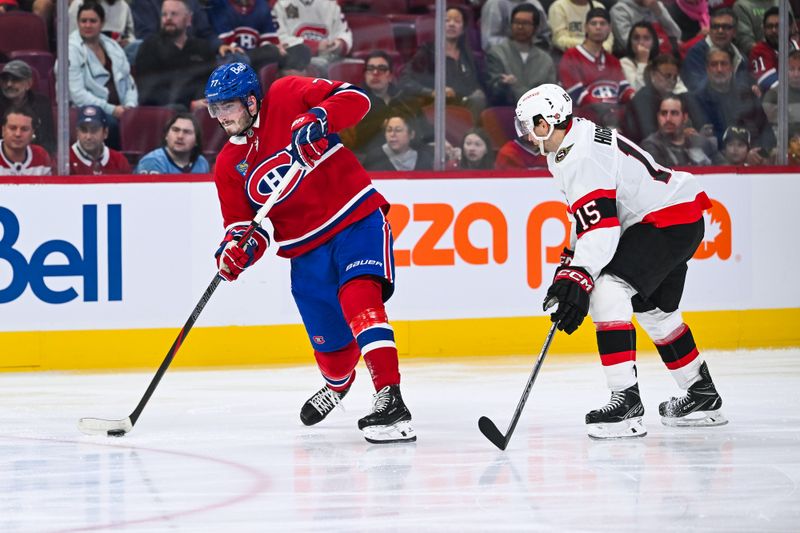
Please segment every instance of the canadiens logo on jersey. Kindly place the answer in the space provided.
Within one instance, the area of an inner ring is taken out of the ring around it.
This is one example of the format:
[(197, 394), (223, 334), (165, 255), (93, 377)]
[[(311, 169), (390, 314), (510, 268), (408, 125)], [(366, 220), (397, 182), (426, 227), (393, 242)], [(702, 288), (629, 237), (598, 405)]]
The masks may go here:
[[(288, 151), (283, 150), (270, 156), (255, 166), (246, 181), (246, 189), (249, 199), (254, 206), (262, 206), (281, 181), (294, 161)], [(304, 176), (305, 170), (289, 178), (293, 181), (287, 184), (281, 198), (288, 196)]]
[(598, 80), (590, 85), (588, 88), (589, 93), (595, 101), (600, 102), (613, 103), (617, 103), (619, 98), (619, 84), (615, 82), (607, 80)]
[(564, 160), (570, 151), (574, 144), (567, 147), (561, 149), (556, 153), (555, 160), (556, 163), (559, 163)]

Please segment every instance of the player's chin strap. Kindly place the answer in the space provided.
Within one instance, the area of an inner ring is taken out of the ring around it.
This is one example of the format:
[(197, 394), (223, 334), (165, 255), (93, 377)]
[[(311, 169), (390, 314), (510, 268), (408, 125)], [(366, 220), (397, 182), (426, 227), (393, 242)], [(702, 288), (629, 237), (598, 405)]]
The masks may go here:
[(544, 141), (548, 140), (552, 135), (555, 130), (555, 126), (549, 123), (546, 124), (550, 127), (546, 136), (542, 137), (537, 136), (532, 129), (530, 135), (534, 138), (538, 145), (540, 150), (541, 155), (547, 155), (544, 146)]

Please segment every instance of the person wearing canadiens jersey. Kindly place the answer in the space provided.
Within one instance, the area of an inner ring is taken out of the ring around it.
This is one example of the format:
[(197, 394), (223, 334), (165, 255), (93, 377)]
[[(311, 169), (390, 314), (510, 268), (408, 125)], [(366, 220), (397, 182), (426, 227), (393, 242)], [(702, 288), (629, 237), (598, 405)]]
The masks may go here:
[(355, 125), (369, 110), (369, 99), (362, 89), (344, 82), (292, 76), (277, 79), (264, 96), (256, 72), (247, 64), (231, 63), (219, 67), (210, 75), (205, 92), (209, 111), (230, 137), (216, 160), (214, 175), (226, 231), (216, 255), (221, 276), (232, 282), (261, 257), (271, 241), (267, 232), (259, 228), (244, 248), (236, 245), (259, 207), (267, 202), (275, 174), (285, 174), (296, 159), (305, 166), (269, 212), (278, 256), (290, 259), (292, 293), (302, 318), (325, 385), (305, 402), (300, 411), (301, 422), (309, 426), (320, 422), (329, 415), (351, 389), (358, 360), (363, 356), (375, 388), (372, 411), (357, 423), (367, 441), (375, 443), (416, 441), (409, 411), (401, 397), (398, 353), (384, 304), (394, 291), (393, 239), (386, 216), (388, 205), (352, 152), (341, 144), (337, 132)]
[(559, 85), (543, 84), (527, 92), (517, 102), (515, 122), (518, 134), (537, 144), (546, 156), (549, 170), (564, 193), (571, 221), (570, 247), (565, 249), (544, 302), (545, 311), (552, 309), (551, 320), (568, 335), (574, 332), (590, 312), (594, 323), (599, 354), (611, 396), (607, 405), (589, 412), (585, 417), (589, 437), (602, 438), (643, 437), (647, 432), (642, 420), (644, 409), (638, 386), (636, 366), (636, 334), (632, 321), (633, 314), (654, 343), (664, 363), (685, 395), (662, 402), (658, 407), (662, 423), (669, 426), (713, 426), (727, 423), (720, 410), (722, 403), (707, 366), (679, 309), (688, 263), (704, 236), (703, 211), (712, 205), (693, 175), (661, 166), (644, 150), (617, 132), (572, 115), (572, 99)]

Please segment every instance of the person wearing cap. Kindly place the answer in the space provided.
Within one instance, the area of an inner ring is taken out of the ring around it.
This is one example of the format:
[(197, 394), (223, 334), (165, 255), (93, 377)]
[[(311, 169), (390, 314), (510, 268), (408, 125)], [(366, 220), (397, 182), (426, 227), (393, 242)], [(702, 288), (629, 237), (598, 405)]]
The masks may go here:
[[(582, 43), (585, 37), (585, 30), (584, 26), (587, 12), (595, 6), (591, 0), (555, 0), (548, 9), (548, 20), (553, 33), (552, 41), (554, 48), (563, 52)], [(607, 52), (612, 53), (614, 43), (613, 36), (610, 32), (608, 37), (602, 45)]]
[(745, 166), (750, 147), (750, 134), (746, 128), (737, 126), (731, 126), (726, 129), (723, 135), (722, 142), (722, 154), (728, 164), (738, 166)]
[(24, 106), (30, 108), (34, 115), (34, 142), (45, 148), (49, 153), (53, 153), (56, 146), (51, 102), (48, 97), (33, 90), (33, 71), (27, 63), (21, 60), (12, 60), (4, 65), (0, 74), (0, 116), (9, 108)]
[(0, 141), (0, 176), (33, 176), (50, 175), (52, 171), (51, 161), (47, 152), (40, 146), (33, 144), (35, 115), (31, 109), (25, 106), (8, 108), (2, 115), (2, 137)]
[(179, 112), (165, 126), (162, 142), (162, 146), (144, 155), (139, 162), (136, 168), (136, 174), (172, 174), (191, 173), (200, 174), (209, 173), (210, 169), (208, 161), (202, 154), (202, 141), (201, 130), (197, 120), (191, 112)]
[(76, 135), (77, 140), (71, 147), (70, 154), (70, 175), (96, 175), (131, 174), (130, 164), (122, 153), (110, 148), (104, 145), (109, 133), (107, 117), (104, 111), (98, 106), (88, 105), (80, 108), (77, 116)]
[(586, 36), (582, 44), (567, 50), (559, 63), (558, 71), (561, 84), (572, 98), (578, 109), (577, 114), (609, 127), (616, 127), (620, 121), (621, 110), (619, 106), (629, 101), (635, 92), (626, 79), (619, 60), (602, 47), (611, 31), (609, 13), (599, 6), (588, 10), (585, 24)]

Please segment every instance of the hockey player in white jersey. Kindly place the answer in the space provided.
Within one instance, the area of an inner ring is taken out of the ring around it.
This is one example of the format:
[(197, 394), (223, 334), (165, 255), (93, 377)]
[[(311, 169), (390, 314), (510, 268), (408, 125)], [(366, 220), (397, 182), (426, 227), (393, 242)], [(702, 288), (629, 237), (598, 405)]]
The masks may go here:
[(545, 310), (557, 305), (551, 317), (559, 329), (571, 335), (589, 312), (595, 325), (599, 354), (611, 393), (609, 404), (586, 415), (588, 435), (594, 438), (640, 437), (646, 434), (635, 363), (636, 345), (632, 314), (654, 342), (661, 357), (685, 395), (659, 404), (662, 423), (671, 426), (714, 426), (728, 422), (719, 411), (722, 401), (679, 309), (688, 263), (704, 235), (703, 211), (712, 204), (693, 176), (658, 165), (649, 154), (618, 133), (584, 119), (572, 117), (572, 99), (559, 85), (543, 84), (521, 96), (516, 108), (516, 131), (538, 145), (547, 158), (548, 167), (565, 196), (572, 222), (570, 249), (566, 249), (544, 302)]

